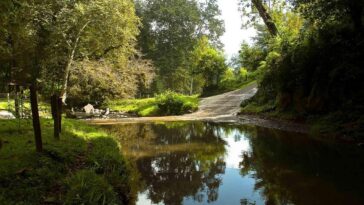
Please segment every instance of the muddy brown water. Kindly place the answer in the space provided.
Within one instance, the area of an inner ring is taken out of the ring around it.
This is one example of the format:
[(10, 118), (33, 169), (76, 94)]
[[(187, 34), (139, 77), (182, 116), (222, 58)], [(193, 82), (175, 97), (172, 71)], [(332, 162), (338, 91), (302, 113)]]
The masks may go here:
[(186, 122), (169, 122), (102, 125), (105, 129), (117, 135), (122, 145), (122, 152), (131, 163), (133, 168), (133, 183), (135, 191), (130, 204), (143, 205), (200, 205), (204, 204), (233, 205), (287, 204), (308, 205), (321, 205), (332, 204), (355, 205), (364, 204), (364, 151), (352, 145), (346, 145), (320, 141), (302, 134), (282, 131), (275, 129), (256, 126), (227, 123), (184, 121)]

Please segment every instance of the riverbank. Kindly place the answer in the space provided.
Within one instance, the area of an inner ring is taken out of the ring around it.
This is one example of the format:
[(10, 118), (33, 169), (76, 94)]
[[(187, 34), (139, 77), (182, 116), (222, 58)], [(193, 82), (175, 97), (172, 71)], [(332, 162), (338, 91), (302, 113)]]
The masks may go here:
[[(247, 119), (253, 122), (253, 124), (258, 125), (267, 124), (264, 122), (268, 120), (268, 124), (280, 124), (280, 126), (288, 125), (292, 124), (293, 128), (297, 126), (297, 131), (309, 134), (311, 136), (319, 136), (325, 140), (335, 140), (352, 143), (364, 143), (364, 117), (356, 113), (345, 113), (338, 111), (333, 113), (318, 115), (305, 115), (289, 112), (282, 112), (276, 111), (273, 107), (266, 104), (261, 106), (256, 105), (253, 103), (244, 105), (239, 113), (239, 117)], [(291, 128), (292, 126), (287, 126)]]
[(47, 203), (56, 204), (60, 203), (73, 204), (122, 204), (128, 202), (133, 192), (129, 181), (132, 177), (128, 164), (121, 155), (119, 143), (111, 136), (102, 130), (93, 126), (88, 125), (80, 121), (64, 119), (63, 124), (63, 132), (60, 140), (53, 139), (53, 125), (51, 120), (42, 119), (42, 128), (44, 152), (39, 154), (35, 152), (31, 120), (0, 120), (0, 187), (0, 204), (43, 204)]

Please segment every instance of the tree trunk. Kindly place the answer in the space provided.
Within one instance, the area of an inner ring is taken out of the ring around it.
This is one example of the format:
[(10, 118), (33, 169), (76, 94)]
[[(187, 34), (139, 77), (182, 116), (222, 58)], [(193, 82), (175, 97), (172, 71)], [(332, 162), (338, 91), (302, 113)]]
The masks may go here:
[(58, 96), (57, 101), (57, 105), (58, 121), (59, 125), (58, 126), (59, 130), (58, 131), (60, 134), (62, 131), (62, 98), (59, 98)]
[(38, 152), (42, 152), (43, 150), (41, 133), (41, 129), (40, 122), (38, 106), (37, 94), (36, 87), (33, 83), (30, 87), (30, 95), (31, 107), (32, 115), (33, 127), (35, 138), (36, 151)]
[(195, 78), (191, 77), (190, 91), (190, 93), (191, 97), (193, 94), (193, 85), (194, 79)]
[(74, 59), (76, 50), (82, 33), (87, 26), (91, 22), (89, 21), (85, 23), (79, 31), (77, 36), (72, 47), (71, 53), (70, 53), (66, 67), (64, 73), (63, 78), (63, 82), (61, 90), (61, 94), (60, 96), (62, 99), (63, 104), (66, 104), (67, 93), (68, 81), (71, 69)]
[(52, 95), (51, 98), (51, 108), (52, 116), (54, 124), (54, 137), (55, 139), (59, 139), (59, 125), (58, 108), (58, 104), (57, 99), (58, 101), (58, 96), (56, 95)]
[(14, 102), (15, 110), (15, 114), (16, 118), (20, 118), (20, 102), (19, 95), (20, 89), (19, 85), (16, 85), (15, 92), (15, 98)]
[(8, 109), (10, 112), (10, 90), (9, 88), (7, 95), (7, 101)]
[(255, 7), (258, 11), (259, 14), (263, 20), (268, 29), (269, 33), (274, 37), (278, 35), (278, 30), (272, 18), (267, 11), (263, 4), (262, 0), (252, 0), (252, 2)]

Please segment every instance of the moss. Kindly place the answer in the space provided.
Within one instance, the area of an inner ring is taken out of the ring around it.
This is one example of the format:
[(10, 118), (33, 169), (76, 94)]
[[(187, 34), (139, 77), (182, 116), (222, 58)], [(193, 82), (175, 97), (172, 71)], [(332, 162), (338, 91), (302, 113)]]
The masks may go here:
[[(83, 187), (82, 190), (83, 195), (76, 196), (77, 186), (83, 185), (77, 183), (89, 183), (98, 185), (101, 187), (106, 187), (107, 192), (104, 196), (111, 196), (117, 195), (118, 204), (126, 202), (132, 193), (129, 180), (130, 171), (129, 166), (124, 159), (121, 154), (118, 142), (111, 136), (102, 130), (79, 121), (64, 119), (62, 136), (60, 140), (54, 140), (53, 135), (52, 124), (51, 120), (42, 119), (42, 129), (44, 149), (44, 153), (36, 153), (35, 150), (31, 121), (27, 120), (0, 120), (0, 133), (2, 144), (0, 151), (0, 204), (28, 204), (61, 203), (76, 200), (81, 203), (88, 203), (93, 198), (89, 198), (95, 190), (95, 186)], [(86, 181), (76, 181), (71, 183), (69, 179), (82, 178), (83, 176)], [(95, 177), (85, 177), (87, 175)], [(114, 201), (113, 197), (109, 199)], [(85, 172), (80, 170), (88, 170)]]

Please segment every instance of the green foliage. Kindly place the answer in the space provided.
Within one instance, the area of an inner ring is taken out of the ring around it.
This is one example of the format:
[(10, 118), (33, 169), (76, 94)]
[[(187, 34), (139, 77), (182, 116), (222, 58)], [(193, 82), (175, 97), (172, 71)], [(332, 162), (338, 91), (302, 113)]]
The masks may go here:
[(156, 96), (156, 100), (159, 111), (161, 115), (179, 115), (191, 112), (196, 111), (199, 105), (195, 102), (189, 101), (189, 99), (185, 96), (176, 93), (171, 91), (168, 91), (164, 93)]
[(107, 62), (102, 62), (84, 61), (76, 64), (71, 73), (69, 81), (69, 106), (74, 106), (81, 107), (89, 103), (96, 105), (103, 104), (107, 99), (136, 97), (138, 91), (142, 91), (148, 89), (154, 77), (154, 70), (150, 63), (141, 59), (136, 59), (131, 61), (131, 65), (126, 68), (118, 68), (114, 65)]
[(260, 61), (262, 61), (265, 59), (266, 53), (260, 47), (256, 46), (249, 46), (249, 44), (245, 43), (244, 42), (241, 46), (240, 52), (239, 53), (239, 57), (240, 65), (250, 71), (255, 71), (259, 66)]
[(198, 79), (199, 76), (202, 76), (203, 80), (201, 88), (195, 87), (194, 90), (202, 89), (203, 92), (208, 92), (212, 90), (217, 89), (222, 78), (228, 67), (227, 66), (223, 53), (218, 50), (209, 43), (209, 39), (206, 37), (202, 37), (198, 42), (193, 51), (191, 55), (190, 62), (190, 73), (193, 79)]
[(138, 41), (141, 51), (146, 54), (146, 58), (153, 60), (158, 70), (158, 86), (154, 87), (156, 92), (162, 92), (169, 89), (183, 93), (188, 93), (190, 90), (190, 79), (193, 74), (189, 72), (190, 55), (200, 38), (206, 36), (215, 47), (222, 47), (219, 39), (224, 31), (223, 21), (218, 17), (220, 13), (216, 0), (210, 0), (202, 2), (195, 0), (188, 1), (184, 0), (168, 0), (164, 1), (156, 0), (145, 1), (139, 0), (136, 2), (137, 14), (142, 20), (143, 26)]
[(102, 177), (98, 175), (93, 171), (89, 170), (82, 170), (67, 178), (65, 184), (68, 190), (65, 196), (64, 204), (117, 204), (117, 195), (114, 191), (112, 186)]
[[(360, 132), (357, 125), (361, 120), (361, 113), (363, 113), (364, 95), (364, 85), (362, 80), (364, 73), (362, 68), (364, 47), (362, 43), (363, 35), (363, 20), (364, 15), (362, 1), (353, 1), (339, 0), (329, 4), (325, 1), (298, 1), (293, 1), (299, 14), (289, 11), (273, 10), (271, 13), (280, 32), (279, 36), (272, 38), (265, 34), (265, 30), (260, 30), (255, 45), (265, 52), (264, 60), (257, 62), (264, 73), (261, 79), (258, 94), (248, 103), (244, 103), (243, 111), (262, 112), (274, 112), (280, 115), (284, 113), (294, 113), (295, 117), (302, 117), (307, 119), (313, 116), (320, 120), (314, 121), (323, 130), (334, 130), (341, 133), (350, 133), (354, 137), (353, 130)], [(332, 126), (321, 126), (321, 120), (326, 118), (322, 116), (334, 116), (327, 119)], [(351, 124), (354, 128), (347, 127), (342, 124)]]
[[(67, 92), (69, 75), (79, 74), (73, 69), (81, 64), (88, 64), (88, 68), (93, 66), (92, 70), (108, 67), (111, 84), (115, 84), (123, 80), (130, 86), (126, 90), (132, 90), (124, 95), (135, 94), (137, 89), (143, 89), (142, 85), (150, 83), (149, 76), (144, 75), (149, 72), (135, 65), (133, 57), (136, 53), (135, 49), (136, 37), (139, 32), (139, 19), (136, 15), (133, 1), (129, 0), (55, 1), (50, 0), (40, 1), (31, 1), (21, 0), (16, 2), (12, 1), (1, 2), (0, 19), (2, 26), (0, 30), (0, 49), (1, 53), (0, 62), (2, 82), (14, 81), (22, 83), (40, 83), (41, 91), (44, 96), (48, 96)], [(87, 98), (79, 101), (102, 101), (105, 96), (100, 97), (100, 93), (92, 93), (101, 84), (101, 90), (110, 92), (112, 97), (117, 94), (121, 95), (121, 90), (111, 90), (102, 82), (92, 79), (85, 92)], [(73, 91), (83, 86), (79, 85)], [(91, 96), (96, 99), (86, 99)], [(78, 84), (73, 81), (73, 85)]]
[(19, 127), (19, 120), (0, 120), (0, 136), (3, 143), (0, 149), (0, 204), (36, 204), (68, 202), (73, 205), (76, 199), (79, 202), (87, 202), (92, 199), (97, 200), (104, 196), (110, 202), (111, 200), (119, 204), (125, 203), (132, 193), (129, 180), (130, 172), (128, 166), (120, 153), (119, 145), (116, 140), (105, 132), (99, 129), (78, 121), (64, 119), (62, 136), (59, 141), (55, 140), (53, 136), (53, 123), (49, 120), (42, 120), (44, 149), (44, 153), (36, 153), (34, 149), (33, 134), (30, 121), (21, 119)]
[(188, 96), (169, 91), (166, 92), (158, 95), (154, 98), (139, 99), (121, 100), (110, 100), (103, 106), (109, 106), (111, 110), (121, 111), (126, 112), (137, 114), (139, 116), (147, 116), (180, 115), (198, 110), (198, 96)]

